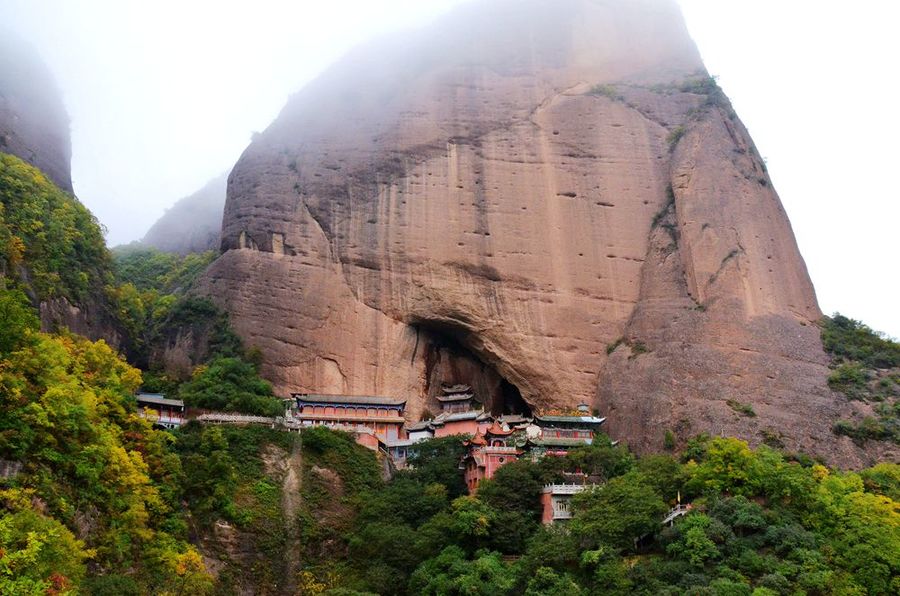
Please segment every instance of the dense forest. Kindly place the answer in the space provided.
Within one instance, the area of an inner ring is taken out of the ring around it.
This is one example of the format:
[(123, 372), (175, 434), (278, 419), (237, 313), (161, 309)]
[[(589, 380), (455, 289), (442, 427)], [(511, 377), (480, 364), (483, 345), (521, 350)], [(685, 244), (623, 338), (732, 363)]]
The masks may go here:
[[(689, 594), (693, 595), (900, 594), (900, 465), (886, 462), (858, 472), (835, 471), (805, 456), (727, 438), (695, 437), (682, 452), (639, 457), (604, 437), (565, 456), (510, 463), (468, 496), (459, 467), (464, 438), (451, 437), (418, 443), (410, 468), (391, 474), (376, 454), (356, 444), (349, 435), (316, 427), (297, 435), (261, 427), (206, 427), (193, 422), (175, 432), (156, 430), (138, 413), (134, 393), (141, 387), (182, 398), (192, 407), (269, 414), (281, 406), (259, 373), (260, 355), (233, 333), (226, 314), (190, 290), (214, 254), (174, 256), (138, 246), (107, 252), (100, 226), (80, 203), (48, 182), (39, 171), (10, 156), (0, 155), (0, 494), (0, 594), (172, 594), (399, 594), (470, 595)], [(823, 343), (834, 359), (830, 386), (870, 406), (873, 415), (858, 423), (836, 420), (834, 430), (857, 441), (898, 440), (899, 345), (856, 321), (839, 315), (823, 321)], [(99, 293), (127, 336), (120, 355), (103, 341), (92, 342), (62, 330), (42, 333), (37, 310), (43, 299), (60, 295), (75, 304)], [(541, 526), (539, 494), (544, 484), (572, 479), (574, 473), (597, 484), (574, 498), (574, 519), (562, 526)], [(167, 370), (165, 354), (175, 338), (191, 334), (205, 341), (187, 372)], [(678, 499), (693, 509), (670, 526), (660, 522)]]

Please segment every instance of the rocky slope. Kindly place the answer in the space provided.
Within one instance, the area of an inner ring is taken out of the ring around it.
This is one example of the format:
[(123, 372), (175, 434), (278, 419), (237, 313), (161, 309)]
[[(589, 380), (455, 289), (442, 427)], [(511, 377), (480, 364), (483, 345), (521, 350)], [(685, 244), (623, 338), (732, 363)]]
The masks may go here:
[(850, 442), (831, 433), (831, 423), (850, 407), (826, 387), (827, 368), (816, 324), (821, 314), (788, 220), (749, 135), (705, 69), (674, 2), (666, 0), (491, 0), (464, 5), (430, 28), (358, 49), (290, 100), (277, 121), (250, 146), (231, 173), (222, 231), (222, 256), (207, 273), (203, 290), (228, 310), (238, 331), (265, 354), (265, 372), (280, 390), (407, 395), (411, 418), (434, 406), (441, 383), (470, 383), (491, 410), (567, 408), (586, 401), (609, 418), (609, 432), (640, 450), (661, 448), (666, 429), (682, 439), (702, 431), (773, 441), (845, 464), (858, 464), (867, 456)]
[[(6, 211), (7, 224), (20, 218), (12, 211), (24, 208), (25, 200), (40, 197), (52, 205), (70, 204), (64, 210), (67, 214), (44, 212), (35, 215), (43, 218), (42, 226), (55, 232), (45, 237), (46, 243), (63, 245), (81, 260), (91, 260), (94, 250), (105, 251), (99, 225), (81, 204), (72, 196), (71, 163), (71, 146), (68, 116), (63, 105), (61, 94), (48, 68), (30, 46), (7, 31), (0, 31), (0, 153), (15, 156), (40, 170), (40, 175), (23, 171), (10, 161), (0, 165), (4, 179), (0, 187), (3, 202), (8, 203)], [(96, 271), (86, 274), (91, 280), (91, 291), (78, 299), (57, 293), (45, 295), (31, 287), (32, 259), (59, 261), (59, 253), (32, 255), (33, 243), (26, 234), (18, 231), (25, 244), (24, 260), (16, 276), (39, 310), (44, 330), (55, 330), (63, 327), (92, 339), (106, 339), (110, 344), (118, 346), (122, 340), (103, 289), (103, 284), (92, 277)], [(74, 212), (80, 217), (79, 230), (75, 236), (63, 237), (63, 227)], [(0, 277), (16, 274), (11, 267), (8, 272), (0, 265)], [(103, 269), (106, 265), (92, 264), (85, 269)], [(69, 245), (82, 244), (77, 250)], [(45, 175), (52, 185), (43, 180)], [(90, 244), (90, 250), (81, 250)]]
[(185, 254), (219, 249), (220, 235), (227, 180), (227, 174), (223, 174), (208, 182), (203, 188), (193, 194), (180, 200), (156, 222), (152, 226), (144, 237), (142, 243), (166, 252)]
[(68, 117), (55, 81), (46, 66), (31, 47), (8, 32), (0, 29), (0, 152), (13, 154), (39, 168), (59, 187), (68, 192), (72, 192), (71, 169), (71, 146)]

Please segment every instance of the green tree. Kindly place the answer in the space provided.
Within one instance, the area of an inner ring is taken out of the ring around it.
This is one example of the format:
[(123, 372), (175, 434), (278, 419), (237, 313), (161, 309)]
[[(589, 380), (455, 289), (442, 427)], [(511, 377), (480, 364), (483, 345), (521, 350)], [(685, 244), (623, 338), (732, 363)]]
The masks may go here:
[(467, 490), (464, 480), (459, 470), (460, 462), (467, 449), (463, 443), (464, 437), (454, 436), (427, 440), (417, 443), (409, 456), (408, 461), (412, 469), (409, 475), (422, 484), (431, 484), (436, 483), (444, 485), (447, 489), (448, 496), (451, 500), (465, 494)]
[(464, 551), (455, 545), (445, 548), (437, 557), (424, 562), (414, 572), (410, 581), (410, 592), (427, 596), (492, 596), (510, 593), (514, 584), (514, 573), (502, 560), (499, 554), (486, 551), (479, 551), (472, 560), (467, 559)]
[(56, 520), (38, 513), (25, 503), (26, 495), (18, 491), (0, 491), (0, 497), (9, 505), (14, 502), (15, 511), (0, 511), (0, 594), (11, 594), (77, 593), (86, 573), (85, 562), (92, 554), (66, 527)]
[(191, 380), (180, 387), (179, 396), (189, 406), (204, 409), (243, 413), (264, 416), (276, 416), (283, 413), (284, 407), (281, 401), (274, 396), (271, 385), (259, 378), (257, 371), (252, 365), (237, 358), (218, 358), (206, 366), (199, 367)]
[(540, 567), (535, 573), (528, 583), (524, 596), (579, 596), (586, 593), (571, 577), (565, 574), (561, 575), (557, 573), (552, 569), (547, 567)]
[(26, 296), (21, 291), (4, 289), (0, 285), (0, 321), (4, 321), (0, 327), (0, 358), (21, 346), (29, 334), (39, 330), (40, 323)]
[(622, 549), (631, 548), (635, 540), (647, 534), (654, 533), (659, 529), (661, 520), (668, 508), (661, 498), (643, 476), (636, 472), (632, 472), (623, 476), (614, 478), (607, 483), (589, 491), (582, 492), (574, 497), (575, 515), (571, 523), (573, 533), (582, 540), (582, 544), (590, 548), (595, 548), (600, 545), (607, 545)]

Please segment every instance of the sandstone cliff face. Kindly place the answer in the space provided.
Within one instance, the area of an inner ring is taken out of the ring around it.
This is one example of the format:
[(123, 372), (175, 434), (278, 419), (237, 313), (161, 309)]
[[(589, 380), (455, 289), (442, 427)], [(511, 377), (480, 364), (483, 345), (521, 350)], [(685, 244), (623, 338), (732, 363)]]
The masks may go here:
[(180, 200), (157, 221), (152, 226), (142, 240), (143, 243), (163, 251), (181, 254), (218, 250), (220, 243), (220, 236), (226, 192), (227, 174), (223, 174), (209, 182), (202, 188), (193, 194)]
[[(849, 441), (837, 439), (829, 430), (844, 402), (825, 386), (826, 363), (815, 324), (821, 312), (786, 216), (747, 133), (707, 75), (674, 2), (662, 0), (499, 0), (468, 4), (427, 30), (358, 50), (293, 98), (274, 124), (249, 147), (230, 176), (222, 233), (222, 255), (207, 273), (203, 290), (230, 311), (237, 331), (265, 353), (265, 372), (279, 390), (404, 395), (412, 418), (433, 407), (441, 383), (470, 383), (491, 410), (567, 408), (586, 401), (610, 418), (609, 432), (641, 450), (660, 448), (667, 428), (682, 439), (702, 431), (738, 435), (756, 443), (768, 439), (854, 465), (864, 457)], [(734, 404), (751, 403), (758, 417), (741, 416)]]
[(71, 169), (71, 146), (68, 116), (63, 105), (60, 93), (51, 74), (45, 65), (30, 47), (7, 32), (0, 30), (0, 152), (13, 154), (39, 168), (58, 186), (65, 191), (72, 192)]

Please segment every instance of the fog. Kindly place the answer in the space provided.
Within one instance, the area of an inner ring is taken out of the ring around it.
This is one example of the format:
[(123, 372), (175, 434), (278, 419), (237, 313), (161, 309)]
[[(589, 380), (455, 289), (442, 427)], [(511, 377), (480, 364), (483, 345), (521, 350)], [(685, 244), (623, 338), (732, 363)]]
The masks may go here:
[[(292, 93), (360, 41), (424, 24), (464, 0), (346, 0), (314, 1), (109, 0), (0, 0), (0, 21), (37, 47), (57, 79), (72, 123), (73, 179), (76, 193), (107, 227), (110, 246), (139, 239), (168, 206), (232, 166), (254, 133), (267, 127)], [(892, 116), (897, 90), (896, 57), (900, 55), (900, 38), (895, 33), (900, 10), (894, 3), (866, 0), (851, 3), (814, 0), (680, 0), (690, 28), (711, 73), (715, 74), (759, 146), (790, 217), (824, 312), (840, 311), (900, 337), (895, 235), (900, 211), (899, 190), (894, 178), (900, 122)]]

